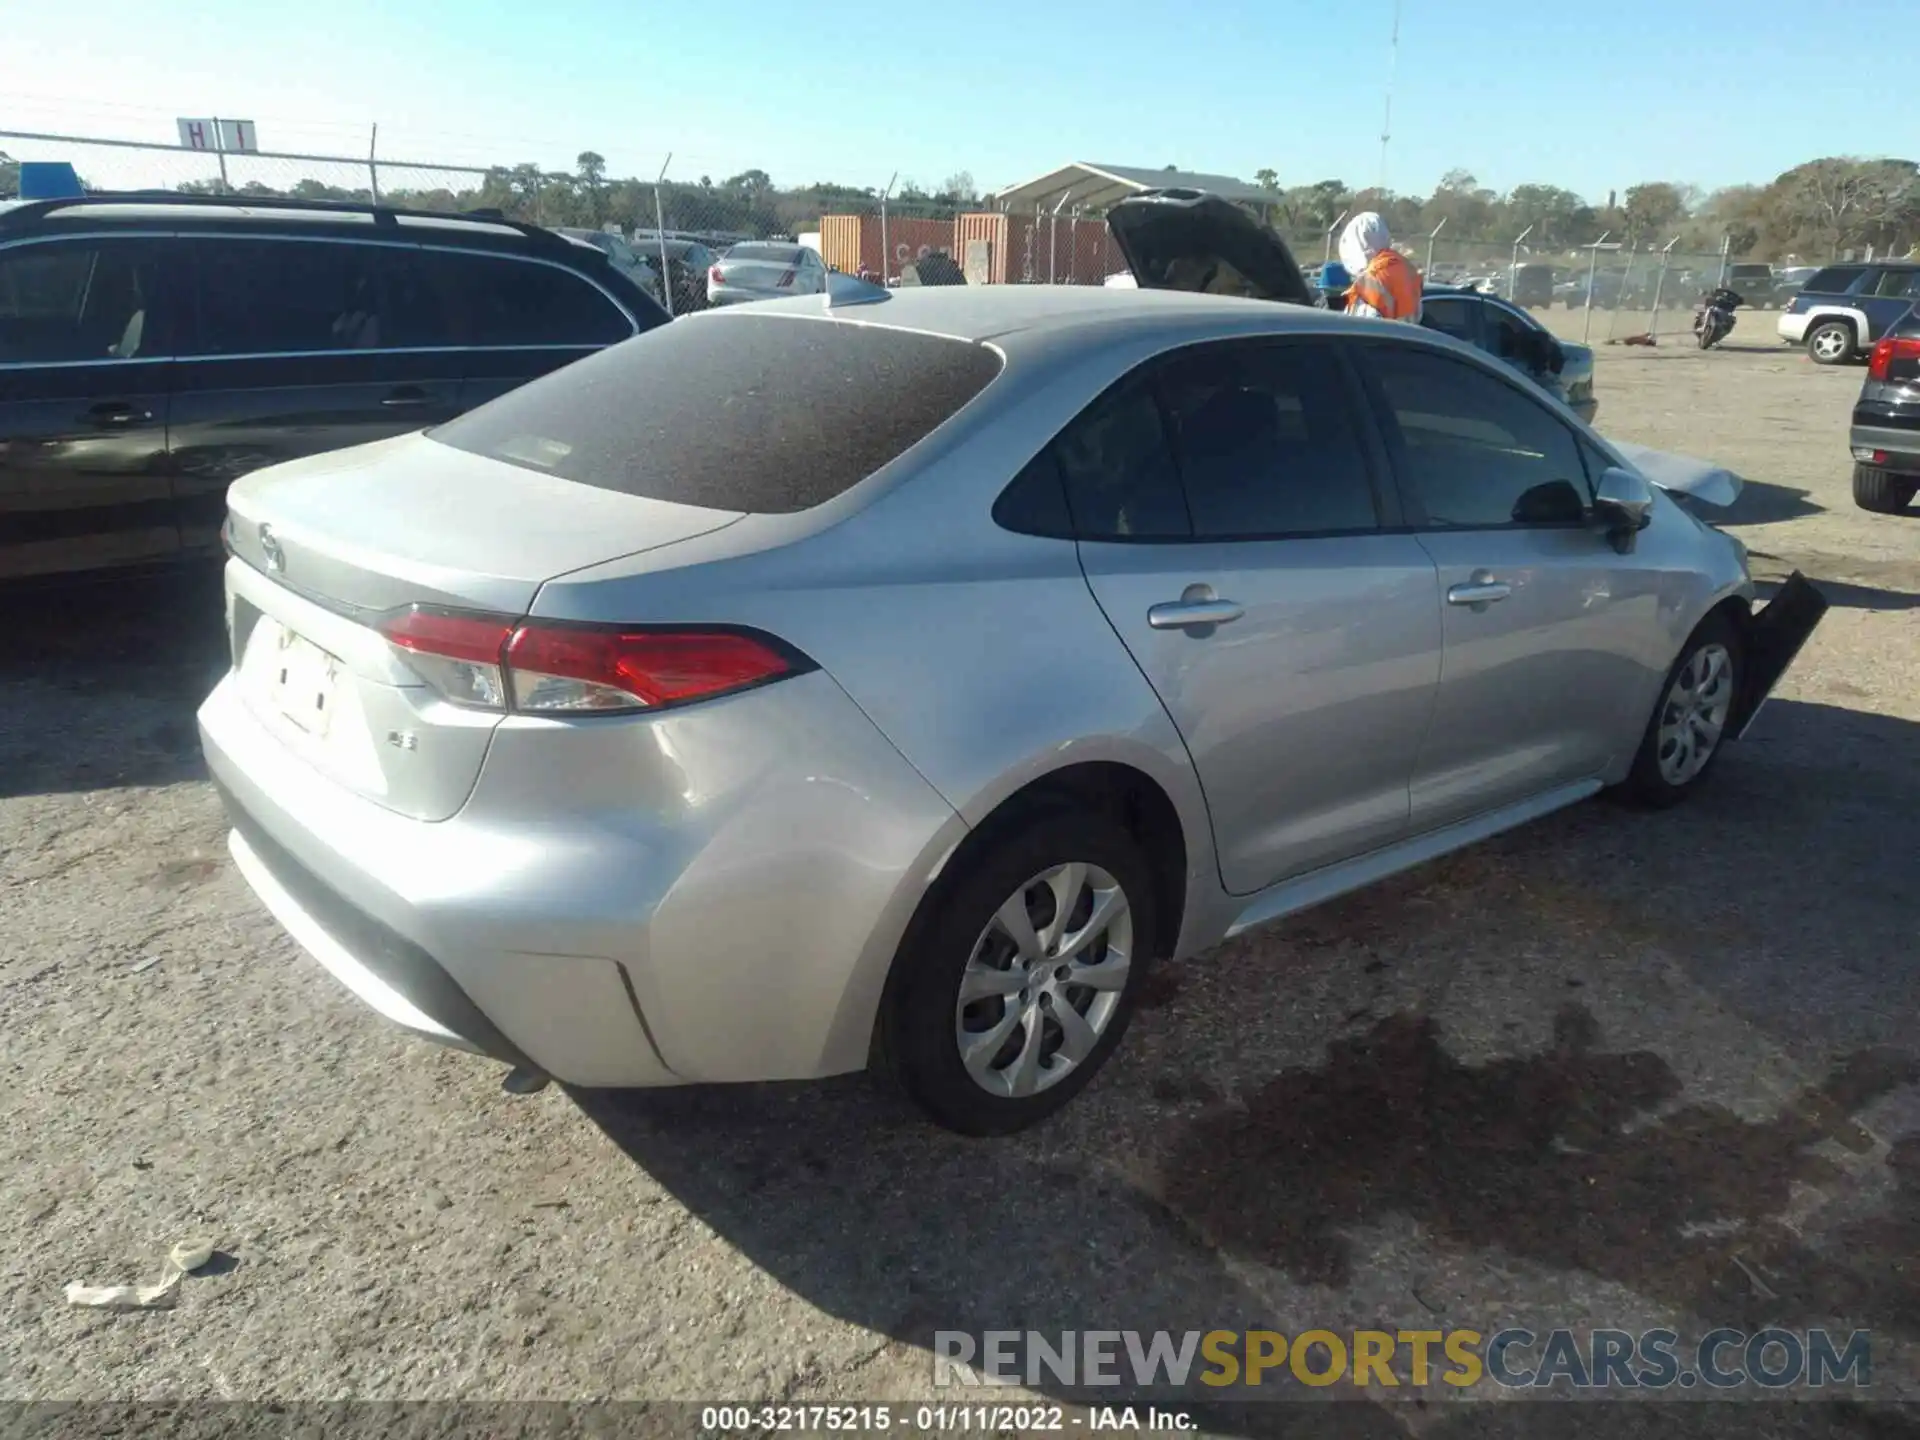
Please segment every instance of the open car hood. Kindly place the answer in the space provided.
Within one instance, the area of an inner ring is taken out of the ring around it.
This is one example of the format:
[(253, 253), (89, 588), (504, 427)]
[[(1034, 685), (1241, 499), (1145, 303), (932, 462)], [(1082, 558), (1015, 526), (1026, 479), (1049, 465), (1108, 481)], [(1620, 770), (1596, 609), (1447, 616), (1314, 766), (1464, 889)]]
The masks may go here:
[(1120, 201), (1109, 210), (1107, 224), (1139, 288), (1182, 290), (1313, 306), (1315, 296), (1285, 242), (1242, 209), (1208, 192), (1186, 189), (1148, 190)]
[(1741, 493), (1743, 481), (1731, 471), (1708, 461), (1620, 441), (1610, 441), (1621, 456), (1651, 484), (1671, 493), (1684, 494), (1702, 503), (1718, 508), (1730, 507)]

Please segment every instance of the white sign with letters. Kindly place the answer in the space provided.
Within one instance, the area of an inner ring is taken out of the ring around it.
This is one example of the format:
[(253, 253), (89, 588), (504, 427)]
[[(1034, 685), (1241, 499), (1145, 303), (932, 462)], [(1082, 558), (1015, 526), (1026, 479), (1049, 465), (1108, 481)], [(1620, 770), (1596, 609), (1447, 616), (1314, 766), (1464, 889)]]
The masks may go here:
[(258, 150), (256, 129), (253, 121), (204, 118), (178, 118), (177, 127), (182, 148), (208, 152), (250, 153)]

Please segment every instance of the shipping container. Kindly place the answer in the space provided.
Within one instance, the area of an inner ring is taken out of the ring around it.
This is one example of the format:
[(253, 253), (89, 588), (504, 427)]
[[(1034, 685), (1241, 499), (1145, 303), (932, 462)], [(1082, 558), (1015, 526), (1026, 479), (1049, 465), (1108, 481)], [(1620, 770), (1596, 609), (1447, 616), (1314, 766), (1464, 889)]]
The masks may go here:
[(1040, 216), (974, 212), (960, 215), (955, 223), (954, 256), (968, 275), (969, 283), (1045, 283), (1102, 285), (1107, 275), (1127, 267), (1103, 220), (1065, 216)]
[(903, 266), (936, 249), (953, 255), (955, 230), (953, 220), (889, 215), (884, 224), (878, 214), (822, 216), (820, 227), (821, 254), (827, 263), (845, 273), (881, 275), (885, 256), (884, 276), (890, 280), (898, 277)]

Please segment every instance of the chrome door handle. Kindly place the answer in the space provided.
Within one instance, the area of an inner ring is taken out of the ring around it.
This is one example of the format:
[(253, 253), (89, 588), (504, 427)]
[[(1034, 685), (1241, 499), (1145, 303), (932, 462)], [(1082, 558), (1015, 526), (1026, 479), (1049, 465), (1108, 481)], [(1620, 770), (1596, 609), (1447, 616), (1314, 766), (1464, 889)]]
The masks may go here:
[(393, 391), (380, 402), (384, 407), (408, 407), (426, 404), (429, 398), (425, 391), (415, 387), (402, 387)]
[(1243, 607), (1229, 600), (1214, 598), (1157, 603), (1149, 608), (1147, 615), (1149, 627), (1160, 630), (1179, 629), (1228, 623), (1244, 615)]
[(1507, 599), (1512, 593), (1510, 584), (1488, 578), (1477, 577), (1472, 582), (1453, 585), (1447, 592), (1447, 603), (1455, 605), (1476, 606)]

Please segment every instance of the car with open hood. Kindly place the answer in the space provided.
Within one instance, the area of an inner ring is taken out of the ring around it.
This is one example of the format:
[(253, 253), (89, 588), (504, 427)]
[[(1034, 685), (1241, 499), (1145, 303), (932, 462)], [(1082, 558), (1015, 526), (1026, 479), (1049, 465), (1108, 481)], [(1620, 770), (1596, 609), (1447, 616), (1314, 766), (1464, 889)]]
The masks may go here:
[[(1320, 296), (1283, 239), (1241, 207), (1204, 191), (1166, 188), (1130, 196), (1110, 209), (1107, 225), (1129, 269), (1107, 279), (1107, 287), (1176, 290), (1314, 306)], [(1423, 310), (1439, 304), (1438, 315), (1422, 315), (1426, 327), (1452, 335), (1506, 362), (1590, 423), (1598, 409), (1593, 387), (1594, 359), (1591, 348), (1558, 340), (1523, 309), (1490, 293), (1465, 287), (1448, 289), (1429, 286), (1423, 294)]]

